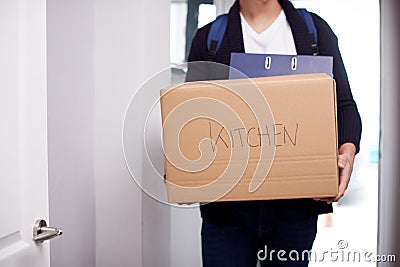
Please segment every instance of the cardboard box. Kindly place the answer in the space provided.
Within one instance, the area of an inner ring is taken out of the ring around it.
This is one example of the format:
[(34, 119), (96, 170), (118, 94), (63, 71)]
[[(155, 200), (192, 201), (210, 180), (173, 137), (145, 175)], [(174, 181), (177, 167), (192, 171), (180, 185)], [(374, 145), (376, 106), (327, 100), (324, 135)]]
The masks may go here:
[(220, 201), (255, 200), (326, 197), (337, 196), (338, 190), (336, 96), (334, 79), (325, 74), (307, 74), (275, 77), (186, 83), (161, 91), (161, 105), (167, 193), (169, 202), (182, 203)]

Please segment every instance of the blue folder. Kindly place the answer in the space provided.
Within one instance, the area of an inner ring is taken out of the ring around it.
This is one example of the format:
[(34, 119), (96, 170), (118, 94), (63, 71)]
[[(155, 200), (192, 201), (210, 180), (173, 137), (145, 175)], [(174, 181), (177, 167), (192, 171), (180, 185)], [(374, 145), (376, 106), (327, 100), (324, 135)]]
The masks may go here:
[(286, 55), (264, 54), (234, 53), (231, 53), (231, 58), (229, 78), (234, 79), (244, 78), (246, 76), (250, 78), (261, 77), (300, 74), (322, 73), (326, 73), (331, 76), (333, 72), (333, 58), (329, 56), (319, 56), (297, 55)]

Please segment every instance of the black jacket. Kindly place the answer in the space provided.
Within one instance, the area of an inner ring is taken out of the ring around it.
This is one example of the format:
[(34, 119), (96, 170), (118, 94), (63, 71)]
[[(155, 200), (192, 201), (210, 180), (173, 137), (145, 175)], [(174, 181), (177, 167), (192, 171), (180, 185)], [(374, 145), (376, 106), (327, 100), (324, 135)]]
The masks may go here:
[[(337, 38), (327, 23), (321, 18), (315, 14), (311, 14), (318, 33), (318, 37), (319, 55), (328, 56), (333, 56), (333, 73), (336, 81), (337, 91), (338, 141), (339, 146), (347, 142), (354, 143), (358, 153), (361, 135), (361, 121), (359, 113), (351, 92), (346, 71), (339, 51)], [(244, 52), (244, 47), (243, 36), (241, 26), (239, 1), (236, 1), (229, 11), (228, 20), (228, 25), (225, 34), (215, 58), (215, 62), (230, 65), (230, 60), (231, 52)], [(311, 46), (313, 42), (313, 36), (308, 33), (308, 29), (302, 17), (288, 0), (279, 0), (291, 28), (295, 43), (297, 54), (302, 55), (313, 55), (313, 50)], [(207, 45), (207, 38), (211, 25), (211, 23), (198, 30), (193, 39), (188, 59), (189, 62), (194, 61), (207, 61), (208, 54)], [(300, 200), (282, 200), (270, 202), (279, 205), (309, 209), (310, 212), (318, 214), (332, 212), (332, 206), (324, 203), (315, 201), (308, 199)], [(205, 205), (201, 207), (202, 217), (217, 222), (223, 220), (223, 215), (229, 213), (229, 206), (234, 205), (234, 201), (227, 203), (213, 203)]]

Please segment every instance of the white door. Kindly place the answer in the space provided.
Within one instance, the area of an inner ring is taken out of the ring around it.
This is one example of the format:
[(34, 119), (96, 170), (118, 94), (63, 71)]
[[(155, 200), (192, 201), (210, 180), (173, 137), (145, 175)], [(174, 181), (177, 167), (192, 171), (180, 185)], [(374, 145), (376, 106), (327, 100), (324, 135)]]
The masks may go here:
[(44, 267), (49, 266), (49, 240), (39, 244), (33, 241), (33, 225), (36, 219), (48, 219), (47, 160), (47, 114), (46, 91), (46, 0), (0, 0), (0, 7), (0, 267)]

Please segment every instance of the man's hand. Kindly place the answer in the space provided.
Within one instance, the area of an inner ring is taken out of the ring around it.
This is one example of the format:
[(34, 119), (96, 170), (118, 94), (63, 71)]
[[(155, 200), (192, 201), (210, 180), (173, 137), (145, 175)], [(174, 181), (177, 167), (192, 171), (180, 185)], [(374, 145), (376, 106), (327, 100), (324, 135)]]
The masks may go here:
[(339, 147), (339, 153), (338, 157), (339, 177), (339, 190), (338, 195), (334, 198), (327, 198), (316, 199), (314, 200), (326, 201), (329, 205), (333, 202), (337, 202), (341, 198), (343, 197), (350, 181), (350, 178), (352, 173), (356, 148), (354, 144), (350, 143), (345, 143)]

